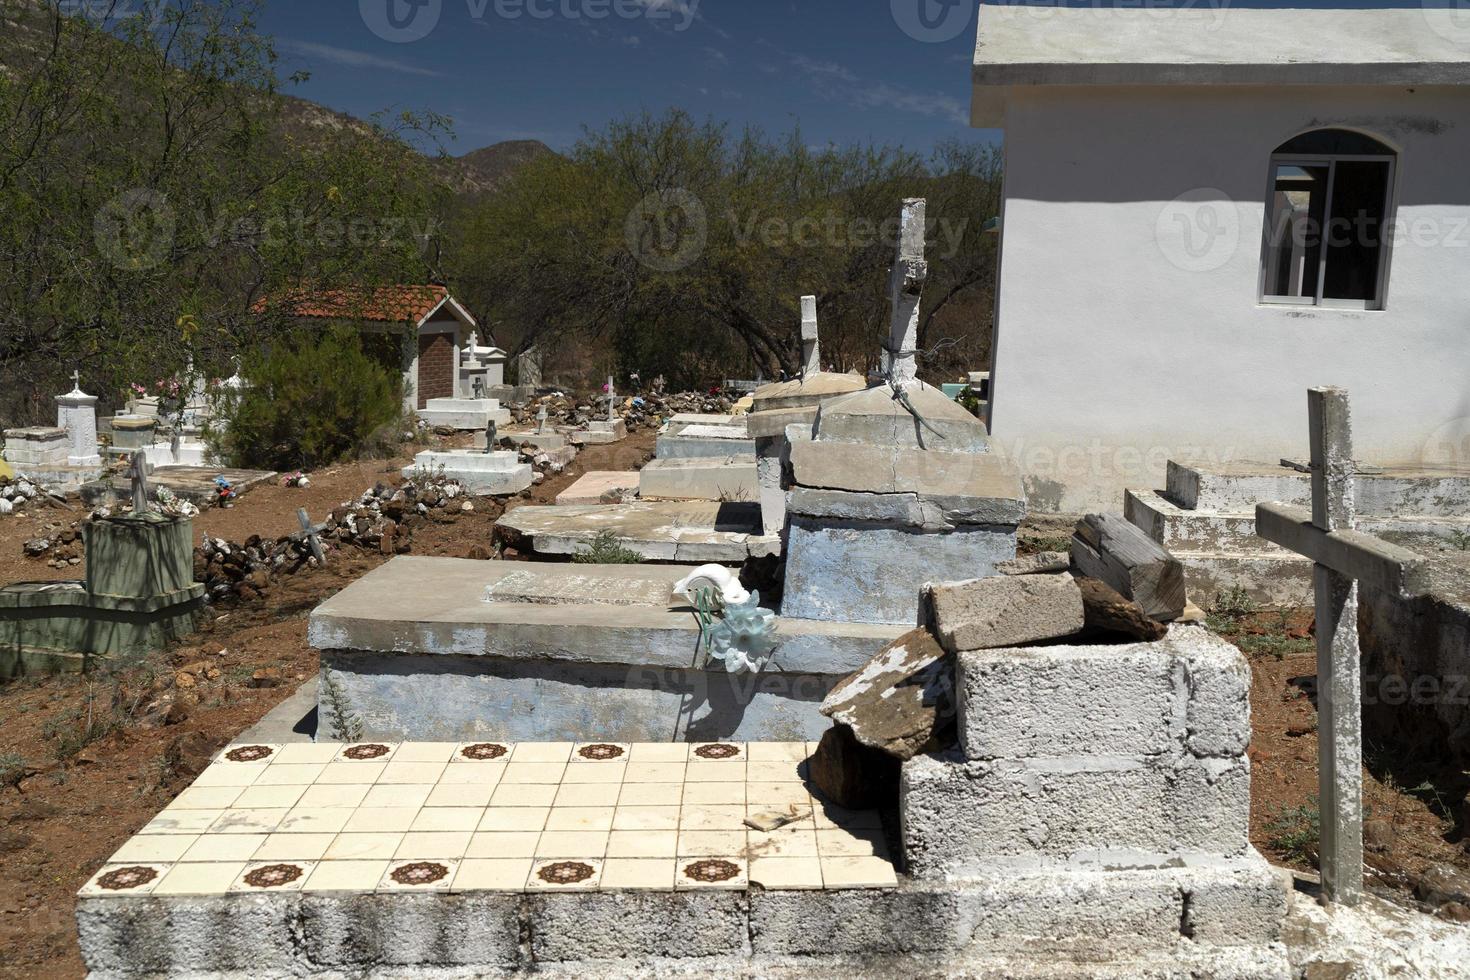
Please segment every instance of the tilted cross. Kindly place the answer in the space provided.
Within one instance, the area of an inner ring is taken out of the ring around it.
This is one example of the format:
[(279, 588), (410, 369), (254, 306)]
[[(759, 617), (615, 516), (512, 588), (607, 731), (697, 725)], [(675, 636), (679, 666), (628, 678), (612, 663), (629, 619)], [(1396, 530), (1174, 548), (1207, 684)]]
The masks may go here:
[(820, 371), (820, 352), (816, 296), (803, 296), (801, 300), (802, 313), (801, 332), (803, 366), (802, 373), (804, 378), (808, 378)]
[(1258, 504), (1255, 522), (1259, 536), (1313, 560), (1316, 619), (1320, 835), (1320, 863), (1324, 895), (1327, 901), (1349, 906), (1360, 903), (1363, 888), (1361, 667), (1357, 627), (1359, 581), (1406, 598), (1424, 592), (1424, 558), (1355, 529), (1356, 465), (1353, 460), (1349, 396), (1343, 388), (1309, 389), (1312, 510), (1275, 503)]
[(491, 454), (496, 451), (498, 439), (498, 429), (496, 420), (492, 418), (487, 420), (486, 433), (486, 454)]
[(326, 524), (313, 525), (305, 508), (301, 508), (296, 512), (301, 529), (300, 535), (293, 536), (307, 542), (313, 556), (319, 563), (324, 564), (326, 556), (319, 535), (326, 528)]
[(128, 472), (131, 480), (131, 491), (133, 507), (133, 513), (140, 516), (148, 512), (149, 506), (147, 476), (150, 469), (145, 452), (141, 449), (134, 451)]

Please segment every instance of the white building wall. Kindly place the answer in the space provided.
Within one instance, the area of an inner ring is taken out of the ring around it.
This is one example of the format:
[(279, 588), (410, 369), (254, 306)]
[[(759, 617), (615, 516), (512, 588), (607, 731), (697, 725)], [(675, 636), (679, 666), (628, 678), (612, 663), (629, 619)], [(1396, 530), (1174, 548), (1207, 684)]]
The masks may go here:
[[(1184, 89), (1079, 87), (1011, 89), (1006, 114), (1005, 203), (991, 419), (996, 441), (1022, 465), (1033, 506), (1047, 511), (1120, 510), (1124, 487), (1161, 488), (1168, 458), (1275, 460), (1307, 454), (1306, 387), (1337, 383), (1353, 392), (1358, 458), (1381, 464), (1455, 461), (1470, 464), (1470, 92), (1454, 89), (1217, 87)], [(1358, 128), (1399, 149), (1396, 195), (1398, 225), (1385, 311), (1363, 312), (1261, 305), (1257, 297), (1270, 154), (1301, 131), (1325, 127)], [(1191, 257), (1175, 216), (1191, 221), (1220, 219), (1214, 245), (1196, 224)]]

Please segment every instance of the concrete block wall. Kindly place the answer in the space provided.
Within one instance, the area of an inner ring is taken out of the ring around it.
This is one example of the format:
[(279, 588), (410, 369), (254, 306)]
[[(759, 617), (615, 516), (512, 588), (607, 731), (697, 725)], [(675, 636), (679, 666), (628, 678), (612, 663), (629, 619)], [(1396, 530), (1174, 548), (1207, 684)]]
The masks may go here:
[(29, 467), (34, 469), (63, 467), (67, 466), (70, 453), (70, 443), (65, 429), (31, 429), (9, 430), (5, 432), (5, 458), (12, 466), (22, 469)]
[(1103, 646), (1054, 646), (963, 652), (957, 657), (958, 747), (950, 753), (917, 758), (904, 765), (901, 804), (905, 850), (911, 873), (920, 878), (960, 879), (1000, 866), (1018, 867), (1129, 865), (1162, 867), (1183, 856), (1235, 861), (1248, 855), (1250, 706), (1248, 667), (1239, 651), (1203, 628), (1177, 624), (1161, 642)]

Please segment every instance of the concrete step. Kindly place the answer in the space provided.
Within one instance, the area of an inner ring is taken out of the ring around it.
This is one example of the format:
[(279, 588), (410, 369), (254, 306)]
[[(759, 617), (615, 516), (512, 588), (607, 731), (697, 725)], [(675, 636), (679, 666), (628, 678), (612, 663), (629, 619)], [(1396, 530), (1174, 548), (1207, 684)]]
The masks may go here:
[(1197, 551), (1275, 555), (1284, 553), (1283, 549), (1257, 536), (1253, 509), (1237, 513), (1219, 513), (1184, 509), (1159, 490), (1125, 490), (1124, 515), (1129, 521), (1143, 530), (1155, 541), (1171, 552)]
[[(1183, 509), (1227, 513), (1251, 513), (1260, 502), (1279, 502), (1297, 506), (1310, 506), (1310, 475), (1275, 463), (1234, 462), (1220, 464), (1170, 460), (1167, 467), (1166, 496)], [(1357, 482), (1358, 514), (1385, 517), (1416, 515), (1428, 518), (1462, 518), (1470, 513), (1470, 468), (1440, 467), (1383, 467), (1360, 473)]]
[(645, 499), (699, 500), (708, 501), (757, 501), (760, 495), (754, 455), (734, 455), (727, 457), (664, 458), (651, 461), (638, 474), (639, 497)]

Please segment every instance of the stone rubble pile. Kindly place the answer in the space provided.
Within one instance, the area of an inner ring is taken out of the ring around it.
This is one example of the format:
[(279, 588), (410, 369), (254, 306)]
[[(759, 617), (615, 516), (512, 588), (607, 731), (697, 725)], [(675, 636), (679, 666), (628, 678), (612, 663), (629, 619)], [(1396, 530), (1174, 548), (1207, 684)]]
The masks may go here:
[(74, 522), (68, 525), (58, 524), (48, 524), (42, 535), (25, 541), (22, 546), (24, 555), (29, 558), (44, 560), (49, 567), (58, 569), (80, 565), (85, 555), (85, 550), (80, 522)]
[[(680, 392), (659, 394), (649, 391), (624, 397), (621, 414), (629, 428), (658, 428), (670, 416), (681, 413), (730, 414), (736, 401), (723, 393)], [(588, 422), (606, 417), (607, 396), (598, 392), (583, 398), (557, 393), (533, 399), (513, 409), (516, 422), (522, 425), (535, 425), (541, 406), (546, 408), (548, 426), (585, 427)]]
[(8, 515), (30, 507), (49, 506), (53, 501), (53, 496), (45, 487), (25, 478), (16, 478), (0, 477), (0, 516)]

